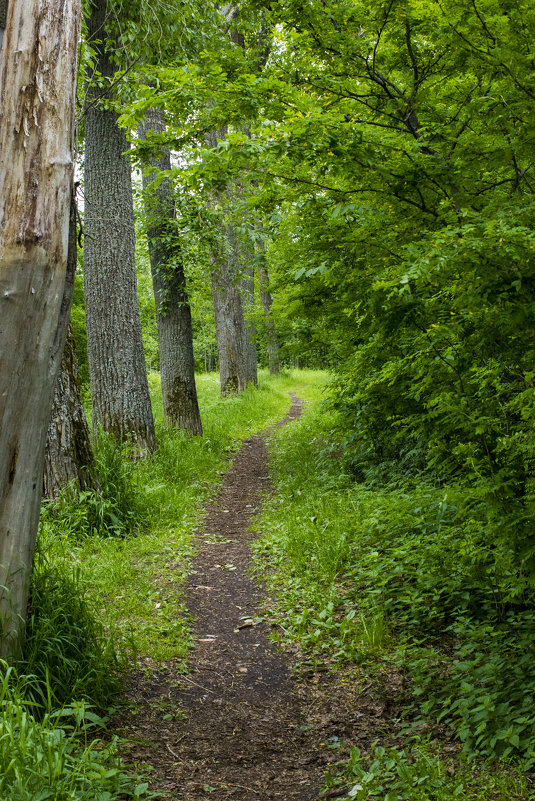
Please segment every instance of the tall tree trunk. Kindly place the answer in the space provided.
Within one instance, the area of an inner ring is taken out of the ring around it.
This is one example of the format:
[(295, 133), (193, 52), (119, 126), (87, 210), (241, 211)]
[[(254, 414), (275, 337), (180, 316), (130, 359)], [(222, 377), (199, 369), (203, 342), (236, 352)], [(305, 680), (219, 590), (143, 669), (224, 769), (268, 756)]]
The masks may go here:
[[(219, 245), (213, 247), (211, 255), (212, 270), (211, 279), (217, 346), (218, 350), (221, 394), (240, 393), (248, 386), (248, 372), (246, 352), (246, 329), (243, 311), (242, 298), (239, 286), (239, 269), (238, 260), (239, 248), (235, 232), (232, 225), (222, 221), (220, 228)], [(207, 144), (212, 147), (216, 147), (218, 139), (224, 139), (227, 132), (224, 128), (217, 132), (213, 131), (207, 136)], [(223, 213), (229, 201), (229, 190), (218, 195), (217, 201)]]
[[(143, 183), (148, 227), (147, 234), (153, 284), (156, 306), (163, 406), (166, 423), (196, 435), (203, 435), (195, 382), (191, 310), (188, 299), (181, 250), (175, 227), (176, 211), (172, 185), (168, 179), (163, 180), (158, 187), (154, 188), (154, 175), (143, 174)], [(148, 131), (162, 133), (166, 129), (164, 109), (152, 108), (147, 112), (145, 120), (140, 126), (140, 136), (145, 139)], [(163, 171), (172, 169), (169, 149), (164, 149), (159, 158), (150, 160), (150, 165), (157, 170)]]
[(60, 370), (54, 394), (51, 418), (48, 429), (46, 442), (43, 487), (44, 497), (57, 498), (62, 488), (74, 479), (82, 490), (95, 488), (94, 469), (94, 460), (89, 431), (81, 396), (73, 331), (69, 324)]
[[(257, 364), (256, 331), (256, 326), (252, 318), (252, 314), (254, 310), (254, 265), (253, 267), (244, 269), (240, 283), (241, 287), (242, 303), (244, 314), (244, 333), (245, 339), (244, 344), (244, 348), (246, 364), (246, 375), (248, 383), (253, 383), (256, 387), (258, 383)], [(248, 251), (241, 250), (242, 256), (249, 255)]]
[[(85, 122), (85, 201), (84, 282), (90, 379), (94, 423), (121, 440), (132, 438), (142, 450), (152, 450), (155, 445), (155, 433), (144, 356), (137, 293), (134, 221), (130, 162), (124, 151), (129, 150), (125, 133), (118, 125), (118, 114), (98, 101), (109, 99), (108, 94), (93, 87), (88, 86)], [(96, 69), (107, 79), (113, 78), (116, 68), (106, 47), (107, 0), (96, 0), (88, 24), (88, 33), (96, 51)]]
[(1, 621), (0, 654), (8, 657), (17, 651), (24, 623), (41, 496), (45, 441), (55, 382), (62, 354), (74, 280), (69, 250), (76, 247), (74, 224), (69, 232), (72, 204), (74, 105), (78, 38), (80, 30), (79, 0), (10, 0), (0, 56), (0, 518), (0, 611)]
[(262, 252), (259, 264), (259, 278), (261, 302), (263, 307), (268, 363), (270, 374), (277, 374), (280, 372), (279, 349), (278, 341), (272, 308), (272, 297), (269, 291), (269, 276), (268, 269), (264, 253)]
[[(221, 394), (240, 393), (247, 387), (247, 364), (245, 350), (246, 337), (241, 295), (239, 290), (235, 257), (235, 247), (222, 247), (220, 254), (212, 253), (212, 292), (219, 364)], [(228, 230), (226, 246), (233, 237), (233, 232)]]

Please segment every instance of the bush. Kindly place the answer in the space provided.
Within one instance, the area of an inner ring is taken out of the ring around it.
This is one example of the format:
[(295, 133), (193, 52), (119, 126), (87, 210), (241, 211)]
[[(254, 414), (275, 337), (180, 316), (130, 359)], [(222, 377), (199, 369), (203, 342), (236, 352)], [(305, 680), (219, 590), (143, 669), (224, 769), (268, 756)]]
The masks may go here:
[(337, 455), (340, 447), (333, 417), (323, 412), (277, 432), (272, 448), (273, 471), (279, 493), (268, 502), (256, 526), (265, 534), (256, 547), (274, 569), (268, 578), (278, 590), (281, 621), (290, 638), (298, 638), (307, 650), (324, 657), (362, 662), (383, 653), (411, 676), (414, 701), (407, 716), (449, 723), (469, 754), (520, 758), (528, 768), (535, 764), (535, 715), (530, 707), (535, 688), (535, 612), (528, 571), (518, 564), (509, 536), (502, 536), (497, 524), (457, 486), (433, 486), (429, 479), (399, 476), (388, 483), (352, 483)]

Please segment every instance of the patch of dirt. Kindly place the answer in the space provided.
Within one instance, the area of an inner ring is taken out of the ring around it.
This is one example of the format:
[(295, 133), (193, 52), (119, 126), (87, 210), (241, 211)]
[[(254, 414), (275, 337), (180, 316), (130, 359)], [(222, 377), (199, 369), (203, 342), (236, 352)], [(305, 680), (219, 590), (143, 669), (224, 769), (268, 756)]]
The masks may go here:
[[(151, 787), (169, 801), (314, 801), (319, 795), (325, 766), (341, 758), (338, 740), (348, 740), (362, 747), (385, 732), (385, 709), (390, 719), (398, 688), (390, 681), (390, 697), (376, 698), (372, 687), (353, 669), (346, 674), (295, 670), (295, 655), (282, 651), (267, 639), (269, 624), (262, 619), (262, 588), (250, 577), (250, 520), (259, 511), (262, 494), (270, 490), (265, 442), (268, 431), (248, 439), (237, 454), (219, 495), (207, 511), (186, 593), (186, 604), (194, 620), (194, 647), (189, 660), (190, 673), (183, 675), (173, 663), (150, 664), (130, 677), (128, 693), (135, 706), (119, 722), (120, 733), (130, 739), (129, 758), (153, 766)], [(293, 396), (289, 415), (277, 425), (285, 425), (300, 416), (302, 402)]]

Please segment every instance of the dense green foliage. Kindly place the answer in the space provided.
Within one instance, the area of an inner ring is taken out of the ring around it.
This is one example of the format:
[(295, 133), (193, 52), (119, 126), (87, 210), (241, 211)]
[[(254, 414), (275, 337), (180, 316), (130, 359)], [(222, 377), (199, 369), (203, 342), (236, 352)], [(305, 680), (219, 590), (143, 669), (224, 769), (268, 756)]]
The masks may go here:
[[(170, 115), (169, 141), (182, 151), (185, 163), (173, 173), (209, 238), (216, 212), (207, 201), (232, 179), (243, 188), (222, 212), (236, 222), (241, 237), (264, 236), (287, 358), (298, 354), (304, 363), (329, 364), (334, 370), (331, 398), (336, 445), (348, 471), (334, 476), (319, 463), (317, 477), (307, 476), (307, 494), (300, 496), (290, 476), (292, 511), (284, 530), (284, 512), (272, 525), (281, 532), (281, 571), (287, 556), (319, 585), (332, 587), (316, 617), (299, 602), (302, 629), (320, 644), (330, 625), (338, 631), (336, 650), (356, 653), (351, 632), (375, 642), (401, 636), (408, 644), (403, 660), (425, 712), (453, 725), (468, 751), (533, 759), (535, 720), (528, 705), (534, 685), (532, 650), (535, 560), (533, 532), (534, 489), (535, 223), (532, 179), (535, 10), (522, 0), (385, 0), (372, 4), (359, 0), (249, 1), (231, 22), (239, 36), (220, 37), (188, 65), (165, 65), (158, 71), (159, 89), (142, 89), (124, 120), (132, 120), (160, 97)], [(336, 583), (342, 575), (351, 617), (338, 621)], [(205, 147), (206, 131), (226, 125), (228, 132), (215, 148)], [(293, 537), (295, 515), (303, 523), (299, 539)]]
[(336, 418), (324, 410), (278, 432), (272, 446), (273, 474), (279, 492), (268, 503), (256, 527), (264, 534), (255, 547), (266, 577), (277, 592), (280, 619), (287, 637), (299, 640), (306, 651), (321, 660), (371, 664), (386, 657), (409, 678), (405, 732), (425, 721), (448, 724), (463, 743), (466, 754), (520, 758), (524, 766), (531, 767), (534, 761), (535, 723), (531, 701), (535, 686), (533, 642), (535, 632), (533, 612), (526, 603), (525, 611), (511, 611), (508, 598), (517, 579), (513, 553), (509, 562), (497, 564), (484, 554), (493, 547), (473, 538), (471, 521), (460, 521), (455, 508), (455, 490), (437, 487), (424, 480), (369, 486), (354, 482), (339, 460), (341, 441)]
[[(531, 48), (535, 29), (535, 13), (524, 1), (386, 0), (372, 5), (356, 0), (270, 3), (250, 0), (232, 23), (244, 38), (244, 48), (220, 36), (190, 64), (158, 69), (159, 87), (141, 89), (125, 120), (131, 124), (148, 104), (165, 103), (170, 115), (169, 140), (182, 149), (185, 166), (173, 171), (209, 238), (214, 211), (208, 202), (211, 192), (237, 176), (243, 188), (225, 214), (234, 216), (241, 236), (255, 238), (259, 217), (268, 243), (268, 259), (278, 290), (286, 355), (333, 365), (337, 375), (335, 405), (344, 412), (345, 447), (357, 480), (429, 473), (433, 481), (463, 486), (456, 510), (503, 559), (514, 557), (518, 580), (508, 602), (518, 605), (531, 584), (533, 480), (533, 283), (535, 250), (533, 188), (531, 182), (534, 91)], [(228, 125), (227, 137), (211, 150), (200, 147), (207, 129)]]

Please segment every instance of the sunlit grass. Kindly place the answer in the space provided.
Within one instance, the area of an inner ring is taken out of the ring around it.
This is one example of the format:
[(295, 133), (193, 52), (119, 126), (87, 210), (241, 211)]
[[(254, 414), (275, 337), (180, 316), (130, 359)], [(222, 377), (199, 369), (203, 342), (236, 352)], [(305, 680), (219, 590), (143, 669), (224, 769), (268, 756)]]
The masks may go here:
[(260, 372), (258, 389), (249, 388), (242, 395), (221, 398), (217, 374), (201, 375), (197, 381), (204, 432), (204, 437), (190, 437), (164, 427), (159, 390), (159, 376), (151, 373), (150, 380), (158, 438), (158, 449), (153, 456), (135, 464), (135, 480), (140, 489), (148, 526), (136, 535), (122, 538), (89, 537), (75, 542), (68, 535), (58, 537), (53, 525), (42, 526), (41, 545), (54, 560), (82, 568), (89, 593), (105, 626), (140, 654), (159, 660), (185, 658), (189, 645), (188, 619), (183, 606), (183, 586), (190, 564), (194, 531), (202, 520), (206, 504), (216, 491), (241, 440), (274, 424), (286, 414), (290, 406), (289, 392), (293, 392), (305, 398), (319, 397), (325, 380), (324, 374), (305, 371), (284, 372), (279, 376), (271, 377), (265, 372)]

